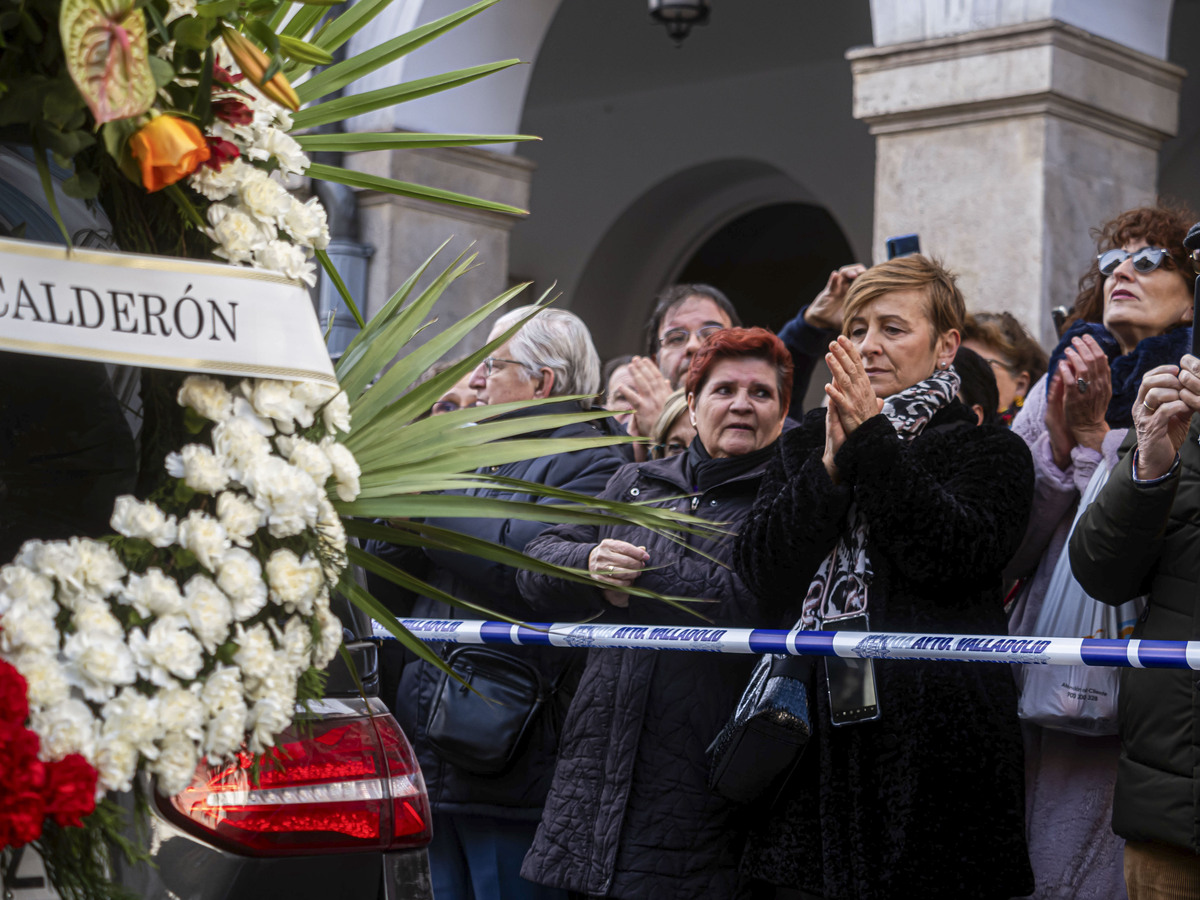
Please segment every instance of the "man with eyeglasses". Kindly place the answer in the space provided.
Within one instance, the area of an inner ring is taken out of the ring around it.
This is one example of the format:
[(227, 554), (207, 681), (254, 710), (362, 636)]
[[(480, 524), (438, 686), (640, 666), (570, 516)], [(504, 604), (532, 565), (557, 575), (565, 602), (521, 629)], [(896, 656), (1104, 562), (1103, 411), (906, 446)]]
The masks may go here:
[[(628, 426), (630, 435), (648, 436), (670, 394), (682, 386), (693, 355), (710, 335), (724, 328), (741, 326), (742, 322), (732, 302), (717, 288), (703, 284), (676, 284), (658, 294), (655, 307), (646, 324), (646, 355), (633, 357), (628, 366), (633, 385), (623, 387), (621, 400), (634, 412)], [(860, 264), (851, 264), (833, 271), (821, 293), (778, 333), (792, 354), (795, 368), (790, 416), (797, 418), (803, 414), (803, 399), (817, 361), (821, 359), (841, 326), (841, 308), (850, 285), (866, 268)], [(644, 449), (636, 445), (637, 459), (643, 458)]]

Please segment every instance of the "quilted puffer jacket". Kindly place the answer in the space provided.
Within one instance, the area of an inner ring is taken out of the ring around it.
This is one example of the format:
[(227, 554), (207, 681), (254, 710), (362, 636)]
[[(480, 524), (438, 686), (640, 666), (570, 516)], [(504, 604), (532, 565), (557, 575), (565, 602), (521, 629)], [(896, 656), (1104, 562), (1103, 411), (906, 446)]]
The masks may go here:
[[(1131, 454), (1122, 457), (1092, 505), (1082, 514), (1069, 544), (1072, 569), (1082, 586), (1099, 601), (1115, 604), (1149, 593), (1149, 602), (1131, 637), (1144, 641), (1200, 639), (1200, 445), (1200, 416), (1194, 416), (1180, 451), (1180, 465), (1161, 480), (1147, 484), (1134, 481)], [(1118, 719), (1122, 747), (1113, 802), (1112, 830), (1126, 840), (1168, 844), (1200, 855), (1200, 681), (1191, 669), (1127, 668), (1120, 671)], [(1131, 430), (1125, 447), (1133, 446), (1136, 432)]]
[[(706, 748), (729, 719), (749, 677), (754, 658), (695, 652), (592, 649), (566, 719), (554, 778), (539, 829), (521, 872), (526, 879), (591, 895), (621, 898), (727, 898), (739, 896), (738, 866), (747, 825), (746, 810), (715, 795), (708, 790)], [(556, 526), (529, 544), (527, 552), (545, 560), (586, 569), (588, 554), (601, 539), (613, 538), (646, 547), (651, 561), (636, 585), (665, 594), (708, 599), (699, 609), (718, 625), (745, 626), (756, 624), (756, 602), (729, 567), (732, 539), (686, 538), (687, 547), (631, 524), (611, 527)], [(615, 475), (602, 497), (677, 507), (737, 529), (749, 511), (773, 447), (730, 460), (709, 460), (695, 440), (691, 450), (670, 459), (626, 466)], [(613, 608), (596, 589), (522, 571), (517, 580), (527, 601), (558, 617), (602, 614), (602, 621), (691, 626), (708, 624), (690, 614), (657, 601), (631, 597), (628, 609)]]

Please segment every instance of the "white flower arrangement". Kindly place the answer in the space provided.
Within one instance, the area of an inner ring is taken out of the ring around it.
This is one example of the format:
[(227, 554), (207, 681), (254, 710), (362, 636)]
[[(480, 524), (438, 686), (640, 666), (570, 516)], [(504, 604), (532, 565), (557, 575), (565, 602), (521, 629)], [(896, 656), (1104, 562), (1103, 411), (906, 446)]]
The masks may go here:
[[(217, 244), (214, 253), (229, 262), (279, 272), (312, 288), (317, 281), (313, 253), (328, 247), (330, 236), (325, 210), (316, 197), (303, 202), (286, 191), (285, 178), (305, 174), (311, 162), (289, 132), (293, 124), (287, 111), (266, 97), (247, 80), (238, 86), (249, 95), (246, 103), (253, 116), (248, 124), (234, 124), (219, 120), (213, 124), (213, 135), (236, 146), (240, 156), (215, 170), (201, 165), (187, 180), (191, 187), (212, 202), (207, 211), (209, 237)], [(221, 41), (213, 44), (222, 65), (232, 71), (238, 70)]]
[(128, 789), (140, 769), (155, 776), (161, 793), (176, 794), (189, 784), (201, 759), (216, 764), (237, 751), (264, 752), (293, 718), (305, 674), (326, 667), (342, 641), (342, 624), (330, 609), (330, 593), (345, 566), (346, 535), (328, 494), (356, 496), (359, 466), (335, 435), (349, 426), (346, 395), (331, 386), (245, 380), (231, 388), (219, 379), (190, 375), (179, 391), (177, 401), (212, 423), (210, 443), (195, 442), (166, 457), (166, 470), (177, 480), (171, 513), (151, 501), (118, 497), (110, 523), (120, 536), (110, 543), (86, 539), (26, 543), (13, 563), (0, 569), (0, 658), (14, 665), (29, 681), (30, 726), (41, 738), (41, 758), (50, 762), (78, 752), (99, 772), (97, 792)]

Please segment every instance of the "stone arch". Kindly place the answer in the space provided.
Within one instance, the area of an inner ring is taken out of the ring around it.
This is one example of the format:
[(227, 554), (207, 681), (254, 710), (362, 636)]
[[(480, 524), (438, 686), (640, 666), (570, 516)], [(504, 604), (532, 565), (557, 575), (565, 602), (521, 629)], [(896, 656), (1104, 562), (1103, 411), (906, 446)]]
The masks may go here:
[(641, 329), (652, 298), (663, 286), (675, 281), (699, 248), (725, 226), (754, 209), (771, 205), (793, 203), (821, 206), (809, 190), (776, 167), (754, 159), (728, 159), (708, 162), (682, 170), (657, 183), (628, 205), (599, 240), (583, 268), (570, 299), (570, 307), (588, 321), (601, 356), (630, 351), (641, 347)]

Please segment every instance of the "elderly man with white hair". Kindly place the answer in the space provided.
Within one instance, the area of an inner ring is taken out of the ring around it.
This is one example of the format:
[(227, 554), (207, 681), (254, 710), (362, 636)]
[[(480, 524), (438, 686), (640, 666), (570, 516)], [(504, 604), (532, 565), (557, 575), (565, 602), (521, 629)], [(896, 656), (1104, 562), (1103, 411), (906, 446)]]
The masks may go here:
[[(560, 726), (583, 663), (582, 655), (550, 647), (460, 647), (445, 645), (443, 655), (478, 692), (498, 699), (490, 704), (429, 664), (412, 658), (405, 664), (393, 710), (419, 757), (434, 815), (434, 839), (429, 852), (437, 900), (565, 899), (565, 892), (524, 881), (518, 874), (522, 860), (532, 841), (553, 774)], [(544, 308), (478, 366), (469, 382), (482, 404), (493, 405), (547, 398), (597, 394), (600, 389), (600, 364), (589, 331), (579, 317), (567, 311)], [(532, 614), (516, 587), (516, 570), (499, 563), (448, 551), (415, 549), (374, 540), (367, 549), (447, 595), (517, 619), (529, 619)], [(485, 473), (598, 495), (622, 462), (615, 447), (563, 452), (488, 468)], [(482, 517), (428, 520), (431, 524), (521, 550), (548, 525), (542, 522)], [(426, 617), (480, 618), (477, 608), (450, 606), (428, 596), (401, 595), (393, 584), (372, 582), (373, 589), (399, 614)], [(608, 419), (567, 425), (536, 435), (547, 438), (573, 438), (620, 434)], [(587, 398), (525, 407), (502, 414), (508, 418), (579, 411), (592, 405)], [(534, 312), (531, 306), (505, 313), (492, 328), (491, 341)], [(524, 493), (477, 488), (462, 492), (470, 496), (548, 502)], [(533, 692), (547, 698), (543, 704), (526, 703)]]

